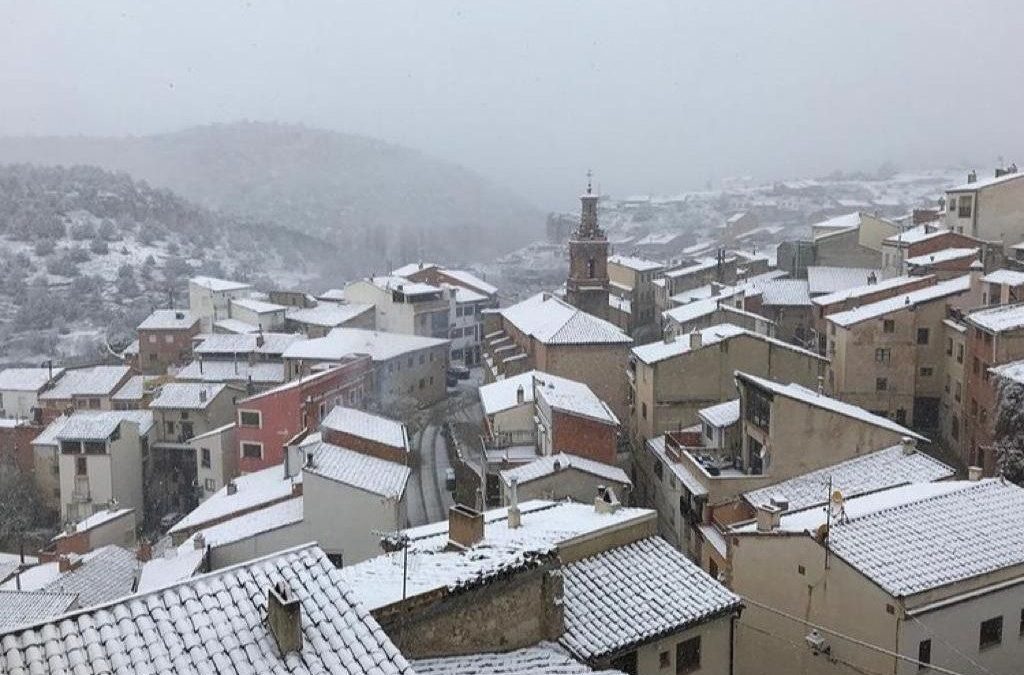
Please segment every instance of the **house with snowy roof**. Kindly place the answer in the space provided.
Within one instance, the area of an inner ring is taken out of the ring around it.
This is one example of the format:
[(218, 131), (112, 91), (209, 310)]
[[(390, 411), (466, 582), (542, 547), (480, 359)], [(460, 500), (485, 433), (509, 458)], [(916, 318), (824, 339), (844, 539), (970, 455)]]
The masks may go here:
[(186, 309), (156, 309), (137, 326), (139, 349), (136, 366), (145, 374), (162, 375), (166, 373), (169, 367), (185, 363), (191, 356), (195, 336), (199, 334), (201, 326), (201, 318)]
[(131, 369), (126, 366), (94, 366), (81, 368), (65, 369), (64, 374), (43, 391), (39, 393), (38, 400), (43, 409), (43, 421), (47, 422), (71, 409), (80, 410), (113, 410), (112, 395), (132, 377)]
[(375, 324), (379, 330), (396, 333), (446, 339), (449, 337), (450, 307), (449, 291), (441, 287), (426, 283), (413, 281), (401, 276), (388, 275), (369, 277), (352, 282), (345, 287), (346, 302), (373, 305), (375, 309)]
[(883, 256), (883, 267), (889, 275), (906, 273), (904, 262), (909, 259), (918, 258), (946, 249), (983, 248), (987, 253), (991, 253), (990, 247), (986, 246), (986, 242), (966, 234), (955, 232), (933, 222), (926, 222), (900, 231), (884, 240), (882, 244)]
[(212, 332), (214, 324), (219, 320), (231, 318), (230, 305), (231, 300), (249, 297), (253, 292), (252, 286), (248, 284), (205, 276), (197, 276), (189, 280), (189, 309), (192, 314), (199, 317), (201, 322), (201, 330), (206, 333)]
[(608, 257), (607, 266), (611, 307), (621, 307), (624, 322), (615, 322), (616, 312), (609, 313), (610, 318), (626, 332), (632, 334), (642, 327), (657, 323), (654, 279), (660, 275), (664, 268), (662, 263), (634, 256), (620, 255), (613, 255)]
[(132, 673), (186, 672), (290, 672), (299, 675), (330, 672), (375, 675), (412, 675), (412, 668), (369, 613), (360, 605), (320, 547), (307, 544), (185, 581), (172, 582), (146, 592), (110, 600), (37, 623), (0, 629), (0, 669), (10, 673), (64, 670), (85, 673), (107, 673), (115, 666)]
[(486, 296), (489, 302), (489, 306), (498, 307), (498, 289), (476, 274), (467, 270), (453, 269), (431, 263), (418, 262), (408, 264), (392, 271), (392, 275), (406, 278), (412, 281), (425, 283), (436, 286), (447, 284), (464, 288)]
[(251, 332), (202, 334), (196, 337), (197, 343), (193, 351), (195, 357), (207, 360), (226, 360), (231, 361), (246, 360), (254, 362), (269, 361), (281, 361), (284, 354), (290, 346), (304, 339), (301, 334), (274, 332), (264, 332), (257, 329)]
[(84, 554), (107, 545), (115, 545), (134, 550), (136, 543), (136, 520), (134, 509), (122, 507), (116, 502), (77, 522), (68, 522), (63, 530), (53, 537), (50, 543), (53, 550), (57, 555)]
[(744, 597), (747, 605), (737, 632), (736, 673), (797, 672), (803, 669), (817, 673), (945, 671), (949, 672), (1014, 672), (1024, 658), (1024, 644), (1017, 638), (1024, 598), (1024, 489), (1004, 481), (979, 479), (980, 470), (972, 470), (968, 481), (917, 482), (864, 493), (846, 494), (841, 487), (824, 503), (801, 509), (780, 502), (761, 509), (755, 521), (732, 526), (727, 537), (731, 556), (730, 588)]
[(813, 248), (813, 265), (841, 267), (859, 267), (877, 269), (882, 266), (882, 244), (885, 239), (898, 233), (899, 229), (895, 223), (865, 212), (855, 212), (835, 217), (811, 225)]
[(244, 297), (242, 298), (231, 298), (228, 303), (229, 318), (255, 327), (258, 331), (269, 332), (284, 328), (287, 307), (258, 297)]
[(11, 418), (32, 419), (34, 415), (33, 409), (39, 408), (39, 395), (54, 384), (65, 373), (63, 368), (54, 368), (41, 367), (37, 368), (7, 368), (0, 371), (0, 417)]
[(1016, 170), (1016, 165), (1008, 169), (997, 168), (992, 176), (979, 178), (975, 171), (969, 172), (966, 183), (946, 189), (945, 226), (952, 231), (964, 234), (986, 241), (998, 242), (1005, 248), (1024, 241), (1024, 225), (1019, 217), (1024, 207), (1024, 183), (1020, 180), (1024, 175)]
[(999, 269), (985, 275), (981, 280), (984, 285), (982, 304), (987, 305), (1004, 305), (1024, 302), (1024, 271), (1009, 269)]
[(535, 369), (584, 383), (600, 398), (609, 405), (617, 417), (624, 419), (628, 413), (626, 384), (621, 374), (626, 364), (632, 339), (612, 323), (591, 315), (547, 293), (539, 293), (512, 306), (488, 312), (485, 318), (485, 377), (490, 382)]
[[(554, 642), (542, 641), (532, 646), (505, 652), (482, 652), (460, 655), (415, 659), (409, 661), (417, 675), (593, 675), (597, 672), (571, 654), (563, 647)], [(623, 675), (620, 671), (602, 670), (598, 675)]]
[(250, 394), (280, 385), (285, 382), (285, 366), (282, 362), (238, 360), (196, 359), (186, 364), (174, 375), (174, 379), (181, 382), (212, 383), (232, 384)]
[(943, 322), (950, 314), (951, 308), (970, 308), (977, 305), (981, 298), (980, 269), (969, 274), (906, 292), (906, 287), (900, 287), (900, 293), (887, 298), (828, 315), (825, 319), (827, 327), (827, 356), (831, 359), (827, 383), (828, 390), (841, 399), (916, 428), (935, 429), (939, 426), (939, 404), (945, 383), (944, 353), (945, 347)]
[(367, 304), (323, 301), (312, 307), (308, 307), (289, 309), (286, 315), (286, 327), (302, 333), (308, 338), (316, 338), (326, 336), (333, 328), (344, 327), (372, 330), (376, 329), (374, 305)]
[(612, 488), (622, 501), (627, 501), (633, 484), (624, 470), (619, 467), (567, 452), (560, 452), (555, 454), (538, 457), (534, 460), (499, 472), (501, 487), (501, 504), (508, 506), (513, 500), (512, 491), (517, 490), (518, 498), (525, 500), (543, 499), (554, 500), (569, 499), (580, 502), (590, 501), (601, 488)]

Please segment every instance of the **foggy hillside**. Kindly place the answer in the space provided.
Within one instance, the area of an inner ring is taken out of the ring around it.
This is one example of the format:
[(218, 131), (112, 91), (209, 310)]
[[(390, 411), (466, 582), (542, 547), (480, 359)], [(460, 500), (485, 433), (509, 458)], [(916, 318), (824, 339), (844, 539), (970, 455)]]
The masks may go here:
[(0, 361), (27, 361), (51, 355), (90, 360), (105, 340), (123, 344), (133, 335), (135, 326), (155, 307), (167, 307), (173, 291), (176, 306), (186, 305), (185, 280), (196, 273), (227, 276), (263, 286), (321, 285), (339, 279), (330, 273), (338, 252), (325, 241), (252, 220), (225, 216), (194, 205), (166, 190), (157, 190), (124, 174), (116, 174), (83, 165), (70, 168), (0, 164)]
[[(207, 207), (260, 219), (340, 243), (344, 267), (352, 274), (383, 270), (388, 263), (421, 257), (456, 262), (493, 256), (520, 246), (542, 233), (543, 215), (509, 190), (502, 189), (470, 171), (409, 149), (364, 137), (289, 125), (244, 122), (196, 127), (175, 133), (138, 137), (110, 138), (64, 137), (0, 138), (0, 155), (5, 161), (56, 164), (92, 164), (113, 170), (125, 171), (156, 186), (165, 187)], [(354, 244), (363, 250), (350, 254)]]

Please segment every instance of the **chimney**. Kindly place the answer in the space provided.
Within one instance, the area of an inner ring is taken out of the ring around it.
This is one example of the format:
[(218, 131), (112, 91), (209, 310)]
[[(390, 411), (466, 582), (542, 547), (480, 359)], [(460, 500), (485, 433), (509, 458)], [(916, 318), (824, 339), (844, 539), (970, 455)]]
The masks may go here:
[(269, 588), (267, 594), (267, 623), (282, 655), (295, 651), (301, 651), (303, 645), (301, 605), (297, 597), (290, 593), (284, 581), (279, 581)]
[(756, 508), (756, 528), (758, 532), (770, 532), (778, 528), (781, 521), (782, 509), (771, 503), (758, 505)]
[(257, 348), (260, 348), (264, 346), (265, 340), (262, 329), (261, 327), (255, 338), (255, 343)]
[(517, 387), (516, 398), (517, 404), (523, 404), (525, 399), (524, 390), (523, 386), (521, 385)]
[(770, 504), (780, 510), (780, 512), (786, 512), (789, 508), (789, 500), (784, 497), (778, 496), (772, 496), (770, 499)]
[(484, 517), (482, 513), (470, 507), (461, 504), (457, 504), (449, 508), (449, 544), (459, 548), (469, 548), (482, 541), (484, 534)]
[(518, 478), (513, 476), (510, 481), (510, 505), (508, 509), (508, 517), (507, 524), (509, 529), (515, 529), (521, 527), (521, 513), (518, 504)]
[(699, 330), (695, 330), (689, 334), (690, 349), (694, 350), (698, 349), (702, 347), (702, 334)]
[(977, 180), (977, 174), (975, 170), (972, 170), (968, 173), (967, 178), (967, 183), (975, 183)]
[(233, 479), (227, 483), (226, 488), (226, 494), (230, 496), (237, 493), (237, 485)]
[(901, 441), (901, 445), (903, 454), (907, 456), (912, 455), (916, 452), (916, 447), (917, 441), (913, 438), (908, 436), (904, 436)]
[(193, 541), (195, 550), (201, 550), (205, 549), (206, 545), (205, 536), (201, 532), (194, 535)]
[(968, 466), (968, 480), (972, 482), (978, 482), (982, 478), (983, 474), (983, 468), (978, 466)]
[(597, 486), (597, 493), (594, 503), (596, 512), (600, 514), (609, 514), (617, 512), (621, 504), (618, 499), (613, 490), (603, 485)]
[(152, 547), (148, 540), (142, 539), (139, 543), (136, 553), (136, 558), (141, 562), (146, 562), (152, 559)]
[(207, 392), (205, 388), (201, 388), (199, 391), (199, 401), (203, 403), (205, 403), (207, 399)]
[(76, 570), (81, 566), (82, 562), (81, 557), (75, 554), (68, 554), (58, 556), (58, 569), (61, 574)]
[(867, 279), (867, 285), (875, 285), (877, 282), (877, 274), (873, 271), (868, 274)]

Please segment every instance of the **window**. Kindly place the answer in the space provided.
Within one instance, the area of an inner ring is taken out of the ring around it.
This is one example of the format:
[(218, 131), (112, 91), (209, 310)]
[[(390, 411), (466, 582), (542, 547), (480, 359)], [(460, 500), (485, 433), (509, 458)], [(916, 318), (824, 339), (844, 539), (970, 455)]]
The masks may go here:
[(254, 459), (262, 459), (263, 453), (262, 443), (241, 443), (241, 453), (243, 458)]
[(951, 213), (955, 210), (957, 206), (957, 201), (956, 197), (950, 197), (948, 205), (948, 212)]
[(166, 335), (165, 336), (165, 343), (169, 344), (173, 344), (175, 339), (174, 335), (168, 334)]
[(646, 420), (647, 418), (647, 407), (645, 402), (641, 402), (641, 412), (642, 418)]
[(887, 378), (876, 378), (876, 391), (885, 391), (888, 389), (887, 382)]
[(918, 669), (922, 670), (927, 668), (927, 664), (931, 663), (931, 639), (921, 640), (919, 644), (918, 655), (918, 660), (919, 662)]
[(964, 344), (957, 344), (957, 363), (963, 363), (964, 359)]
[(670, 657), (670, 653), (667, 651), (663, 651), (659, 653), (659, 668), (668, 668), (671, 664)]
[(891, 334), (895, 332), (895, 321), (891, 319), (884, 319), (883, 322), (883, 332)]
[(916, 335), (916, 341), (918, 345), (925, 345), (929, 344), (930, 332), (929, 328), (918, 328)]
[(933, 368), (929, 367), (921, 367), (919, 370), (919, 375), (922, 377), (932, 377), (934, 373)]
[(239, 412), (239, 425), (245, 427), (250, 427), (261, 428), (262, 416), (260, 411), (250, 411), (244, 410)]
[(422, 365), (425, 363), (425, 356), (424, 354), (420, 354), (419, 357), (419, 364)]
[(890, 363), (891, 357), (891, 348), (875, 348), (875, 363)]
[(895, 417), (897, 423), (902, 425), (906, 425), (906, 410), (902, 408), (897, 409)]
[(959, 197), (957, 208), (958, 217), (963, 218), (968, 218), (972, 216), (973, 195), (963, 195)]
[(946, 354), (950, 356), (953, 354), (953, 342), (952, 338), (947, 338), (946, 347)]
[(201, 456), (200, 463), (203, 468), (211, 468), (211, 452), (209, 448), (202, 447), (201, 450)]
[(214, 479), (208, 478), (204, 482), (204, 487), (207, 492), (216, 492), (216, 483)]
[(983, 649), (999, 645), (1002, 639), (1003, 616), (999, 616), (984, 621), (980, 624), (979, 637), (979, 649)]
[(87, 461), (85, 457), (77, 457), (75, 467), (75, 476), (83, 476), (87, 475)]
[(962, 398), (962, 386), (961, 382), (957, 381), (955, 385), (955, 391), (954, 395), (955, 401), (960, 402)]
[(763, 429), (768, 429), (770, 426), (770, 417), (771, 403), (767, 396), (756, 390), (751, 390), (747, 408), (747, 419), (756, 426)]
[(165, 421), (164, 425), (165, 429), (165, 433), (168, 435), (173, 435), (175, 426), (173, 421)]
[(676, 647), (676, 671), (677, 675), (694, 672), (700, 668), (700, 636), (678, 643)]
[(991, 364), (986, 363), (982, 363), (982, 377), (985, 382), (989, 381), (990, 377), (989, 369)]
[(88, 401), (88, 407), (91, 409), (100, 409), (100, 398), (90, 398)]

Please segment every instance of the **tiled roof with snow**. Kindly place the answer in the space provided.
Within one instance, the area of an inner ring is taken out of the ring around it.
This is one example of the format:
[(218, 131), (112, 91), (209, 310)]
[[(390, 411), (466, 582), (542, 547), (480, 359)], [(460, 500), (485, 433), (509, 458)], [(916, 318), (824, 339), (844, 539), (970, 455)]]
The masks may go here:
[(215, 292), (221, 292), (239, 290), (243, 290), (252, 288), (249, 284), (205, 276), (193, 277), (190, 281), (199, 286)]
[(909, 267), (924, 266), (969, 258), (977, 258), (980, 248), (947, 248), (935, 252), (909, 258), (905, 260), (905, 264)]
[(285, 311), (287, 309), (285, 306), (252, 298), (231, 299), (231, 306), (241, 308), (257, 314), (265, 314)]
[(687, 276), (709, 270), (715, 268), (718, 264), (717, 258), (706, 258), (693, 264), (667, 270), (664, 274), (665, 277), (674, 278)]
[(952, 231), (943, 227), (938, 228), (933, 225), (926, 224), (922, 224), (906, 230), (886, 238), (883, 243), (890, 244), (898, 244), (901, 242), (905, 244), (911, 244), (923, 242), (949, 233)]
[(375, 361), (385, 361), (412, 352), (447, 344), (447, 340), (427, 337), (351, 328), (335, 328), (325, 337), (297, 341), (284, 352), (284, 358), (328, 361), (337, 360), (353, 354), (367, 354)]
[(613, 255), (608, 258), (608, 263), (617, 265), (629, 269), (640, 272), (659, 270), (663, 268), (663, 264), (658, 262), (638, 257), (619, 255)]
[(1002, 305), (976, 311), (966, 315), (967, 322), (994, 333), (1017, 330), (1024, 328), (1024, 302), (1010, 305)]
[(714, 313), (721, 306), (730, 305), (736, 296), (742, 299), (743, 291), (730, 291), (730, 295), (722, 295), (711, 298), (693, 301), (663, 312), (663, 316), (679, 324), (683, 324)]
[(878, 292), (891, 290), (900, 288), (904, 286), (919, 283), (924, 279), (934, 280), (934, 276), (900, 276), (887, 279), (881, 279), (875, 283), (861, 285), (812, 298), (812, 303), (823, 306), (858, 298)]
[(135, 422), (139, 427), (140, 436), (146, 434), (153, 425), (152, 412), (140, 410), (138, 411), (76, 411), (72, 415), (56, 418), (41, 435), (34, 440), (35, 444), (51, 444), (45, 442), (52, 436), (53, 441), (62, 440), (99, 441), (108, 439), (123, 421)]
[(989, 371), (997, 376), (1023, 384), (1024, 384), (1024, 359), (990, 368)]
[(111, 397), (111, 401), (132, 402), (137, 402), (143, 399), (145, 391), (145, 376), (137, 375), (129, 378)]
[(335, 406), (321, 422), (321, 428), (334, 430), (378, 443), (407, 450), (409, 445), (406, 427), (402, 422), (352, 408), (341, 406)]
[(480, 653), (457, 656), (437, 657), (410, 661), (416, 675), (623, 675), (618, 671), (604, 670), (597, 673), (585, 664), (575, 659), (562, 647), (553, 643), (541, 642), (536, 645), (507, 652), (495, 653)]
[(461, 304), (483, 302), (489, 299), (482, 293), (459, 286), (443, 283), (442, 287), (451, 291), (454, 295), (455, 300), (457, 304)]
[[(923, 490), (920, 484), (887, 492), (903, 491), (904, 500), (889, 500), (885, 492), (846, 502), (848, 521), (833, 523), (829, 533), (828, 545), (837, 555), (894, 596), (903, 597), (1003, 569), (1024, 564), (1024, 488), (994, 478), (977, 482), (954, 482), (941, 492)], [(857, 513), (857, 501), (866, 501), (865, 513)]]
[(611, 425), (618, 425), (619, 421), (607, 404), (603, 401), (584, 383), (541, 372), (535, 372), (534, 383), (536, 389), (534, 397), (540, 397), (553, 409), (594, 420)]
[(773, 497), (783, 498), (789, 502), (788, 511), (795, 511), (827, 503), (833, 491), (838, 490), (847, 499), (864, 494), (907, 484), (932, 482), (951, 478), (956, 474), (954, 469), (922, 452), (916, 451), (906, 454), (901, 444), (860, 456), (762, 488), (744, 493), (743, 498), (753, 506), (770, 503)]
[(258, 384), (280, 384), (285, 382), (285, 372), (283, 363), (279, 363), (258, 361), (250, 364), (248, 360), (227, 360), (208, 359), (192, 361), (181, 369), (175, 376), (177, 380), (195, 382), (246, 382), (251, 378), (252, 382)]
[(47, 368), (8, 368), (0, 371), (0, 391), (17, 391), (36, 392), (46, 386), (53, 377), (58, 377), (64, 372), (64, 368), (55, 368), (51, 370)]
[(138, 330), (182, 330), (191, 328), (199, 321), (199, 317), (186, 310), (166, 309), (158, 309), (153, 311), (150, 315), (139, 324)]
[(499, 290), (494, 285), (490, 284), (471, 273), (465, 270), (449, 269), (441, 269), (441, 273), (453, 279), (462, 284), (487, 295), (495, 295)]
[(1019, 178), (1024, 177), (1024, 173), (1018, 173), (1008, 173), (998, 177), (994, 176), (987, 178), (982, 178), (975, 181), (962, 184), (946, 189), (947, 192), (965, 192), (972, 191), (1008, 182)]
[(880, 279), (883, 271), (869, 268), (862, 268), (823, 266), (808, 266), (807, 271), (808, 291), (812, 296), (832, 293), (865, 285), (869, 282), (869, 278), (872, 274), (876, 279)]
[(861, 212), (854, 212), (845, 215), (837, 216), (812, 224), (812, 228), (835, 230), (846, 230), (860, 227), (862, 216)]
[(523, 388), (524, 403), (533, 403), (533, 377), (541, 372), (533, 370), (480, 386), (478, 391), (484, 414), (490, 415), (518, 406), (518, 389)]
[(828, 320), (842, 327), (848, 327), (867, 320), (879, 318), (893, 312), (899, 311), (925, 303), (943, 299), (969, 291), (970, 287), (970, 275), (964, 275), (904, 294), (865, 305), (852, 309), (828, 315)]
[(409, 279), (399, 276), (377, 276), (366, 280), (371, 284), (383, 290), (400, 292), (404, 295), (408, 296), (432, 294), (442, 292), (441, 288), (426, 283), (411, 281)]
[(587, 660), (599, 659), (678, 632), (704, 622), (740, 610), (742, 603), (740, 597), (732, 593), (660, 537), (650, 537), (600, 553), (565, 566), (563, 570), (565, 631), (560, 642), (579, 658)]
[(214, 327), (224, 334), (251, 334), (260, 332), (260, 327), (254, 324), (233, 318), (226, 318), (214, 322)]
[(340, 326), (353, 319), (374, 310), (374, 306), (370, 304), (356, 303), (347, 303), (343, 304), (330, 302), (322, 304), (309, 308), (298, 308), (290, 310), (286, 313), (287, 319), (299, 323), (324, 327), (335, 327)]
[(818, 393), (796, 383), (784, 384), (749, 374), (737, 371), (736, 375), (737, 379), (749, 382), (776, 395), (788, 398), (862, 422), (886, 429), (892, 432), (927, 442), (928, 439), (885, 417), (877, 415), (857, 406)]
[(573, 454), (565, 452), (548, 456), (542, 456), (527, 464), (510, 469), (500, 471), (500, 477), (506, 485), (511, 485), (511, 479), (516, 478), (519, 484), (524, 484), (534, 480), (550, 476), (567, 469), (573, 469), (596, 476), (609, 481), (628, 486), (631, 482), (625, 471), (620, 468)]
[(617, 327), (609, 322), (589, 314), (549, 294), (539, 293), (512, 306), (499, 310), (503, 317), (522, 332), (533, 337), (544, 344), (630, 344), (633, 340)]
[(436, 264), (432, 263), (416, 262), (418, 263), (409, 263), (397, 268), (391, 272), (391, 276), (403, 277), (407, 277), (412, 274), (419, 271), (432, 269), (440, 267)]
[(990, 273), (982, 278), (983, 282), (1002, 285), (1017, 286), (1024, 285), (1024, 271), (1011, 270), (1007, 269), (1000, 269)]
[(740, 399), (735, 399), (701, 409), (697, 412), (699, 417), (712, 426), (721, 428), (729, 426), (738, 422), (740, 418)]
[(404, 494), (411, 470), (405, 465), (375, 457), (331, 444), (322, 442), (304, 451), (313, 454), (313, 462), (307, 464), (304, 471), (390, 499), (398, 500)]
[[(663, 340), (632, 348), (632, 354), (645, 363), (651, 364), (689, 352), (691, 341), (690, 334), (673, 337), (668, 341)], [(696, 331), (701, 337), (701, 348), (721, 342), (735, 336), (749, 334), (747, 330), (732, 324), (719, 324), (714, 326)]]
[[(66, 672), (87, 675), (116, 672), (135, 673), (219, 673), (227, 675), (286, 672), (296, 675), (327, 673), (390, 675), (413, 673), (407, 662), (369, 613), (357, 604), (353, 591), (347, 587), (325, 553), (314, 545), (306, 545), (210, 573), (151, 593), (131, 596), (110, 604), (66, 615), (58, 621), (0, 635), (0, 670), (13, 673)], [(300, 652), (282, 656), (266, 621), (267, 591), (278, 582), (284, 583), (289, 597), (295, 597), (300, 603), (304, 637)]]
[[(248, 539), (257, 535), (303, 522), (303, 497), (299, 496), (275, 503), (269, 506), (237, 516), (202, 529), (200, 533), (208, 546), (213, 547), (221, 546)], [(186, 544), (182, 544), (180, 548), (187, 548), (188, 543), (194, 548), (195, 533)]]
[(326, 291), (317, 296), (318, 300), (334, 302), (342, 302), (345, 300), (344, 289), (333, 288)]
[[(196, 355), (213, 354), (245, 354), (252, 353), (270, 355), (281, 355), (293, 344), (304, 339), (301, 334), (266, 332), (261, 334), (215, 334), (207, 335), (194, 350)], [(262, 345), (257, 344), (262, 337)]]
[(63, 376), (55, 382), (54, 387), (44, 392), (39, 396), (40, 400), (58, 400), (69, 399), (76, 396), (92, 396), (99, 397), (111, 395), (122, 381), (128, 374), (130, 370), (128, 366), (94, 366), (94, 367), (66, 370)]
[[(568, 502), (550, 502), (538, 500), (521, 504), (521, 527), (507, 527), (507, 508), (495, 509), (485, 512), (485, 533), (483, 541), (467, 550), (449, 550), (448, 523), (444, 521), (406, 530), (405, 534), (411, 538), (408, 554), (407, 597), (442, 589), (452, 591), (479, 583), (501, 573), (536, 565), (557, 551), (558, 546), (608, 528), (631, 527), (654, 517), (651, 510), (623, 507), (612, 513), (598, 513), (593, 505)], [(400, 601), (403, 597), (403, 577), (402, 552), (384, 554), (342, 569), (341, 574), (363, 604), (372, 610)]]
[(76, 568), (62, 574), (42, 588), (43, 592), (73, 594), (77, 596), (79, 606), (84, 608), (108, 602), (131, 594), (135, 581), (135, 576), (139, 563), (134, 552), (115, 545), (108, 545), (81, 556), (81, 564)]
[(184, 531), (227, 516), (287, 498), (293, 491), (293, 484), (301, 481), (301, 472), (294, 478), (285, 478), (283, 465), (278, 465), (237, 477), (232, 481), (238, 490), (233, 494), (228, 494), (228, 486), (223, 487), (200, 504), (171, 528), (168, 533)]
[[(75, 523), (71, 534), (84, 532), (93, 529), (111, 521), (134, 513), (134, 509), (130, 508), (116, 508), (114, 509), (104, 509), (93, 514)], [(62, 531), (52, 538), (55, 540), (64, 538), (71, 535), (69, 533)]]
[(163, 385), (150, 404), (150, 409), (174, 409), (203, 410), (207, 408), (219, 394), (225, 390), (226, 385), (220, 383), (216, 384), (183, 382), (171, 382)]
[(808, 281), (797, 279), (779, 279), (764, 283), (760, 289), (763, 306), (809, 306), (811, 302)]
[(52, 593), (40, 591), (32, 591), (0, 590), (0, 632), (4, 632), (18, 626), (36, 623), (62, 614), (77, 603), (77, 595), (65, 593)]

